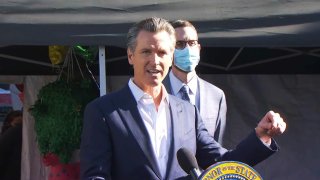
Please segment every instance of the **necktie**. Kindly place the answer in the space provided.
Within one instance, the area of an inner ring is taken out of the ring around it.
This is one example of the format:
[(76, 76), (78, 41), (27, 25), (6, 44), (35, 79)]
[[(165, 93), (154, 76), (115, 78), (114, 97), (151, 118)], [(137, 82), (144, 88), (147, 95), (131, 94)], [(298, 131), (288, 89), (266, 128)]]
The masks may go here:
[(182, 99), (187, 101), (190, 102), (190, 99), (188, 94), (189, 90), (189, 89), (187, 85), (183, 85), (181, 89), (180, 88), (181, 97)]

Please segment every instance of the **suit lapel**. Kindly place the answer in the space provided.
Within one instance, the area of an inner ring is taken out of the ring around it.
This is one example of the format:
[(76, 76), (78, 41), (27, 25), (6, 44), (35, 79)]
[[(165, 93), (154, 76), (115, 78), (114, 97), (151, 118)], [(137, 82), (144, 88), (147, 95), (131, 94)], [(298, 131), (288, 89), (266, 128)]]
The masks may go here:
[(169, 94), (173, 94), (171, 85), (169, 75), (169, 73), (168, 73), (164, 80), (162, 81), (164, 82), (162, 82), (166, 89)]
[(131, 92), (129, 87), (128, 86), (123, 90), (126, 92), (124, 92), (121, 100), (117, 100), (117, 104), (121, 107), (119, 111), (121, 116), (123, 116), (121, 118), (126, 124), (129, 130), (135, 138), (136, 141), (150, 163), (150, 165), (159, 178), (160, 180), (161, 178), (162, 180), (161, 175), (156, 158), (153, 152), (153, 150), (149, 136), (145, 126), (139, 112), (137, 107), (137, 103), (134, 98)]
[(186, 117), (185, 118), (185, 114), (183, 111), (183, 105), (181, 102), (175, 101), (172, 97), (174, 96), (170, 96), (170, 102), (169, 104), (172, 129), (171, 128), (172, 135), (172, 139), (170, 148), (166, 175), (166, 179), (173, 173), (175, 168), (179, 166), (177, 161), (176, 158), (176, 153), (183, 145), (180, 143), (183, 141), (179, 138), (184, 137), (185, 131), (184, 124), (183, 122)]
[(204, 111), (201, 109), (205, 109), (204, 107), (208, 106), (208, 104), (204, 104), (209, 102), (211, 102), (203, 98), (208, 98), (206, 94), (206, 93), (203, 82), (202, 81), (199, 77), (198, 79), (198, 86), (200, 98), (199, 101), (200, 101), (199, 104), (198, 110), (199, 110), (201, 117), (207, 117), (203, 115), (205, 114), (201, 113)]

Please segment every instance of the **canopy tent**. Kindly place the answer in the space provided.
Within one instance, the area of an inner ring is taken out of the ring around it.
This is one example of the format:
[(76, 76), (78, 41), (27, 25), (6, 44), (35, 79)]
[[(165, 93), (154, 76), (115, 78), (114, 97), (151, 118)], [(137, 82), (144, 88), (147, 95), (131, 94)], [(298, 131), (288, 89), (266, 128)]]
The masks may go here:
[(320, 39), (317, 35), (320, 29), (320, 2), (316, 0), (307, 0), (303, 1), (295, 0), (240, 0), (236, 1), (230, 0), (201, 0), (195, 1), (167, 0), (163, 1), (155, 0), (148, 1), (142, 0), (102, 1), (98, 0), (88, 1), (71, 0), (67, 1), (61, 0), (2, 0), (0, 7), (0, 30), (1, 38), (0, 45), (46, 45), (57, 44), (72, 45), (76, 44), (87, 45), (105, 45), (125, 47), (125, 36), (129, 27), (133, 23), (147, 17), (154, 16), (164, 17), (169, 20), (182, 19), (187, 19), (193, 22), (197, 27), (203, 46), (230, 47), (292, 47), (319, 46)]
[[(198, 73), (203, 74), (316, 74), (320, 73), (320, 48), (315, 47), (301, 48), (264, 48), (260, 47), (256, 48), (234, 47), (202, 47), (200, 64), (197, 68)], [(59, 74), (59, 70), (53, 67), (58, 67), (51, 64), (48, 52), (48, 46), (8, 46), (0, 48), (0, 75), (52, 75)], [(126, 49), (113, 46), (106, 46), (106, 63), (106, 75), (131, 75), (133, 71), (131, 66), (127, 63)], [(93, 64), (89, 63), (91, 71), (96, 75), (99, 75), (99, 64), (97, 60)]]
[[(193, 22), (198, 29), (200, 42), (202, 46), (202, 60), (198, 71), (203, 74), (222, 73), (300, 73), (319, 73), (319, 58), (320, 36), (317, 35), (320, 30), (320, 2), (316, 0), (299, 1), (269, 0), (260, 1), (254, 0), (241, 0), (237, 1), (227, 0), (214, 1), (210, 0), (188, 1), (175, 0), (165, 1), (154, 0), (150, 1), (139, 0), (131, 1), (127, 0), (119, 1), (86, 1), (72, 0), (68, 1), (58, 0), (45, 1), (41, 0), (3, 0), (0, 6), (0, 63), (2, 64), (0, 74), (7, 75), (29, 74), (33, 75), (46, 74), (57, 74), (52, 68), (46, 51), (48, 45), (77, 45), (106, 46), (107, 75), (128, 75), (130, 71), (126, 58), (125, 42), (127, 30), (134, 22), (150, 16), (160, 16), (169, 20), (182, 19), (187, 19)], [(18, 47), (16, 45), (27, 45)], [(114, 68), (120, 66), (124, 68)]]
[[(155, 0), (148, 1), (142, 0), (101, 1), (97, 0), (88, 1), (80, 0), (2, 0), (0, 6), (0, 74), (4, 75), (47, 74), (56, 74), (53, 70), (47, 55), (47, 45), (73, 45), (106, 46), (106, 61), (107, 75), (111, 75), (107, 81), (111, 91), (126, 83), (128, 76), (115, 77), (115, 75), (128, 75), (131, 69), (126, 60), (125, 39), (128, 28), (135, 22), (147, 17), (154, 16), (164, 17), (169, 20), (184, 19), (192, 21), (197, 27), (202, 48), (201, 64), (198, 68), (204, 78), (220, 87), (225, 91), (228, 103), (228, 120), (226, 142), (227, 147), (234, 147), (237, 141), (254, 127), (257, 122), (253, 120), (258, 118), (269, 108), (281, 109), (288, 117), (288, 133), (278, 140), (282, 149), (279, 153), (258, 166), (258, 170), (265, 179), (319, 179), (319, 172), (317, 168), (317, 153), (320, 149), (320, 144), (310, 140), (317, 140), (319, 125), (318, 121), (319, 113), (319, 75), (293, 75), (264, 75), (260, 76), (252, 75), (211, 75), (224, 73), (279, 74), (285, 73), (294, 74), (319, 73), (320, 21), (320, 2), (316, 0), (307, 0), (303, 1), (293, 0), (203, 0), (193, 1), (167, 0), (163, 1)], [(24, 131), (29, 133), (24, 145), (28, 151), (22, 152), (25, 158), (22, 163), (23, 167), (23, 180), (34, 179), (44, 179), (46, 173), (42, 165), (38, 151), (33, 149), (36, 147), (32, 116), (26, 110), (33, 104), (36, 98), (36, 92), (45, 84), (54, 80), (55, 78), (28, 76), (24, 81), (26, 85), (26, 97), (24, 121), (27, 125)], [(17, 64), (21, 62), (30, 64)], [(2, 77), (3, 81), (8, 77)]]
[[(139, 0), (133, 1), (126, 0), (120, 1), (84, 1), (72, 0), (68, 1), (58, 0), (45, 1), (41, 0), (3, 0), (0, 6), (0, 46), (1, 74), (54, 74), (46, 51), (48, 45), (76, 45), (107, 46), (107, 75), (126, 75), (130, 72), (130, 68), (126, 61), (125, 39), (128, 28), (135, 22), (149, 16), (160, 16), (169, 20), (182, 19), (187, 19), (193, 22), (198, 29), (200, 42), (202, 46), (202, 60), (198, 71), (205, 74), (210, 73), (315, 73), (320, 72), (319, 63), (320, 36), (317, 35), (320, 30), (320, 2), (316, 0), (297, 1), (269, 0), (260, 1), (254, 0), (241, 0), (237, 1), (227, 0), (214, 1), (210, 0), (188, 1), (175, 0), (165, 1), (154, 0), (150, 1)], [(33, 63), (29, 69), (30, 64), (15, 65), (19, 62)], [(11, 45), (26, 45), (29, 47), (19, 47)], [(121, 64), (122, 69), (116, 68)], [(288, 63), (292, 64), (288, 69)]]

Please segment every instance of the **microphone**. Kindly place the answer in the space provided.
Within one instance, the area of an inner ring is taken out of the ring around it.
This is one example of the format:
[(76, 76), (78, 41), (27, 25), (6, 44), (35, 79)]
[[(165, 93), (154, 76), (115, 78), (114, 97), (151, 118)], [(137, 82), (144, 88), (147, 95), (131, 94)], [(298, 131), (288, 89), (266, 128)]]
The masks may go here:
[(201, 170), (200, 172), (199, 167), (196, 159), (192, 152), (185, 148), (180, 148), (177, 152), (177, 156), (178, 162), (180, 166), (186, 173), (191, 175), (193, 180), (198, 180), (198, 179), (201, 174)]

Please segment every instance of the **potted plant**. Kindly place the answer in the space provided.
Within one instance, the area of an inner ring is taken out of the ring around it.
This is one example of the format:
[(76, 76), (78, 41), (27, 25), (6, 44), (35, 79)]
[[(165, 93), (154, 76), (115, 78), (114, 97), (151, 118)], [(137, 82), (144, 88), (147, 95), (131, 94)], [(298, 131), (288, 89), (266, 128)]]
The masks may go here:
[[(38, 145), (40, 152), (43, 157), (45, 165), (53, 167), (60, 164), (63, 164), (63, 169), (68, 168), (75, 168), (72, 166), (66, 166), (70, 161), (72, 156), (75, 151), (80, 149), (81, 136), (83, 113), (86, 104), (93, 99), (98, 96), (98, 89), (94, 87), (92, 81), (86, 78), (64, 78), (67, 76), (60, 76), (59, 79), (42, 87), (38, 93), (37, 100), (30, 110), (35, 120), (35, 128)], [(51, 170), (49, 179), (55, 179), (50, 177), (55, 170)], [(61, 169), (60, 165), (58, 169)]]

